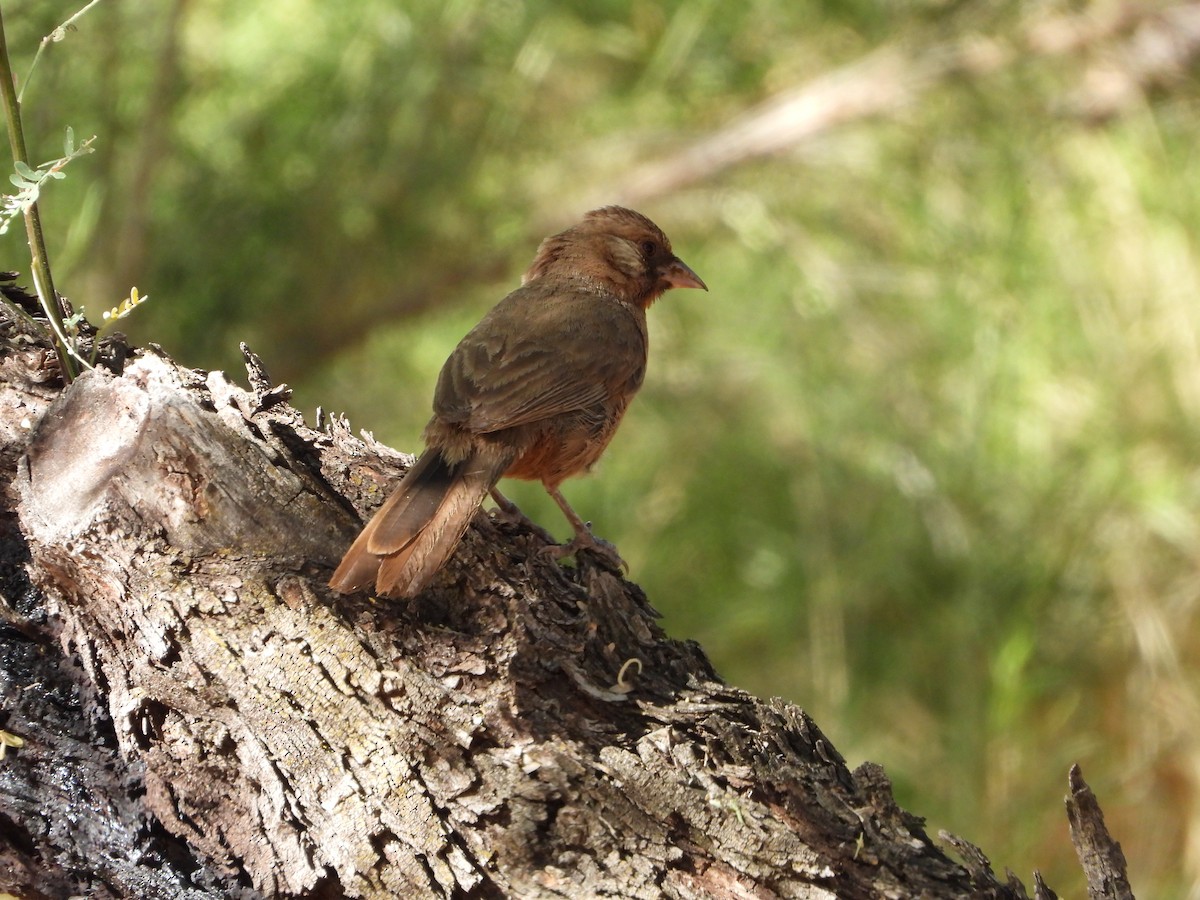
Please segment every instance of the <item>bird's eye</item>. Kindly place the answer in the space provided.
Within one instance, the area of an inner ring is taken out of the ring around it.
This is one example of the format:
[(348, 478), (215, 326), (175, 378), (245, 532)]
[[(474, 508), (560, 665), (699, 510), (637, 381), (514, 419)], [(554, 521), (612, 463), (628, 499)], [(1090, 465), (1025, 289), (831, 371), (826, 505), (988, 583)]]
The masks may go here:
[(645, 256), (653, 256), (657, 250), (657, 244), (651, 240), (642, 241), (641, 248)]

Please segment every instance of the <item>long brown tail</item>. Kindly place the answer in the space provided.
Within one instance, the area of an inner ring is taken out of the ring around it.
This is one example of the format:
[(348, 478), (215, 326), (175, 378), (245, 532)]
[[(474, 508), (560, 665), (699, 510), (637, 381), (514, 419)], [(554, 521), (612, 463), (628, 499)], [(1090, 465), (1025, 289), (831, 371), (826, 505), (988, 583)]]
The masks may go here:
[(449, 465), (437, 449), (427, 449), (403, 478), (398, 487), (358, 536), (329, 582), (332, 588), (346, 594), (374, 585), (377, 595), (403, 598), (417, 595), (452, 555), (478, 506), (509, 464), (509, 458), (491, 459), (478, 452), (459, 464)]

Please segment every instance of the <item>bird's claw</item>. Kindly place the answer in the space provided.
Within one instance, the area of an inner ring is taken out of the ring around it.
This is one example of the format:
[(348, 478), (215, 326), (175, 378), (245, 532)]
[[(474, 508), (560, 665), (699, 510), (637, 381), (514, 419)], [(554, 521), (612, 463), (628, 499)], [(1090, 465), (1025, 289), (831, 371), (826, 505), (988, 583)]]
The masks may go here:
[(576, 555), (581, 551), (586, 551), (596, 554), (611, 570), (628, 573), (629, 567), (619, 554), (616, 548), (612, 543), (596, 537), (589, 532), (580, 532), (567, 544), (544, 546), (540, 552), (546, 557), (556, 560), (569, 556)]

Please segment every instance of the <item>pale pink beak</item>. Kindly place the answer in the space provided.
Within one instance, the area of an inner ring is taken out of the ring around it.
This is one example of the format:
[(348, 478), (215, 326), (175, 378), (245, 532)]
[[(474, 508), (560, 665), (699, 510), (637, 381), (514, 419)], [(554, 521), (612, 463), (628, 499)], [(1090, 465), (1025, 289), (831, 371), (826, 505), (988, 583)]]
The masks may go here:
[(661, 269), (661, 280), (671, 287), (676, 288), (695, 288), (707, 291), (707, 287), (703, 280), (686, 264), (676, 257)]

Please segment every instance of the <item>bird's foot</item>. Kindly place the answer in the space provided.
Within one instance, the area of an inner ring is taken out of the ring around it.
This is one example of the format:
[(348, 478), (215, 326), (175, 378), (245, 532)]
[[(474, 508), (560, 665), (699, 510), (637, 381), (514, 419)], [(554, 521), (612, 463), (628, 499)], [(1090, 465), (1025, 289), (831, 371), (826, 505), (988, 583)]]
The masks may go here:
[(541, 553), (550, 558), (558, 560), (568, 556), (576, 555), (581, 551), (587, 551), (595, 554), (612, 570), (624, 573), (629, 572), (629, 566), (621, 557), (612, 543), (596, 537), (589, 531), (585, 530), (577, 533), (574, 539), (565, 544), (543, 547)]

